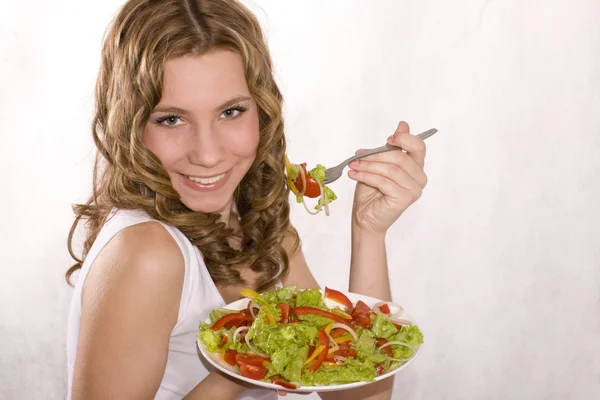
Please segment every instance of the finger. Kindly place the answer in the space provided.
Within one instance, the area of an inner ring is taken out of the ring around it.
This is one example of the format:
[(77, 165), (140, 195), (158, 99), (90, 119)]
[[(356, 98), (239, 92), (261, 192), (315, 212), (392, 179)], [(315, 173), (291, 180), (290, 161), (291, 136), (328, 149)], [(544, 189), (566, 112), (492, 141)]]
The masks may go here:
[(287, 395), (287, 391), (279, 390), (277, 390), (277, 394), (280, 396), (285, 396)]
[(398, 199), (404, 195), (408, 195), (414, 202), (421, 196), (422, 192), (421, 188), (417, 184), (414, 189), (407, 189), (404, 187), (400, 186), (390, 179), (382, 175), (361, 171), (350, 170), (347, 176), (356, 181), (365, 184), (379, 191), (384, 195), (392, 199)]
[(383, 164), (389, 164), (392, 166), (396, 166), (404, 171), (417, 182), (423, 189), (427, 183), (427, 177), (422, 166), (415, 162), (417, 161), (402, 151), (398, 150), (399, 151), (392, 151), (380, 153), (357, 160), (356, 160), (349, 164), (349, 168), (358, 169), (362, 164), (367, 165), (372, 163)]
[(400, 121), (395, 131), (395, 133), (410, 133), (410, 128), (408, 123), (404, 121)]
[(397, 185), (407, 190), (414, 191), (420, 191), (425, 187), (405, 171), (396, 165), (395, 164), (376, 162), (362, 162), (352, 168), (354, 171), (380, 175), (395, 183)]
[(408, 155), (414, 159), (419, 165), (424, 166), (424, 162), (426, 151), (426, 147), (424, 141), (417, 136), (406, 133), (396, 133), (388, 138), (388, 143), (401, 148), (406, 151)]

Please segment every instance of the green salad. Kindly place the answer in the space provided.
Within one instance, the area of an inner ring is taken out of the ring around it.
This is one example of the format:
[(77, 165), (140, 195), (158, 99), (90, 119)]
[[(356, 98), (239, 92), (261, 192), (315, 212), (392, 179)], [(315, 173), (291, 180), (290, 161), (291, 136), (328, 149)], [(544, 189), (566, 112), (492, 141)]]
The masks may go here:
[[(297, 289), (293, 284), (270, 292), (259, 294), (250, 290), (241, 290), (242, 294), (250, 299), (247, 307), (239, 311), (221, 308), (210, 312), (210, 323), (201, 322), (198, 337), (210, 353), (219, 353), (221, 361), (248, 378), (271, 382), (293, 390), (299, 386), (332, 385), (374, 380), (378, 376), (398, 368), (412, 357), (418, 345), (423, 344), (423, 336), (418, 327), (407, 320), (394, 318), (390, 309), (391, 303), (381, 302), (371, 307), (361, 301), (353, 303), (341, 292), (325, 287), (325, 297), (319, 289)], [(327, 307), (324, 297), (341, 305), (333, 308)]]

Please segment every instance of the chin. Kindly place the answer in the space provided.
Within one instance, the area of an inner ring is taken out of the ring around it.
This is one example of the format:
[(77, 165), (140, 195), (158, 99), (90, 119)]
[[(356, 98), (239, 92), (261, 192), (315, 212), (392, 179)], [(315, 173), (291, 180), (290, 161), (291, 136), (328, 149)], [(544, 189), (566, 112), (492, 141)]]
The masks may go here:
[(183, 199), (181, 200), (184, 205), (190, 209), (195, 212), (206, 213), (222, 213), (231, 203), (228, 199), (228, 201), (211, 198), (212, 199), (207, 200), (191, 199)]

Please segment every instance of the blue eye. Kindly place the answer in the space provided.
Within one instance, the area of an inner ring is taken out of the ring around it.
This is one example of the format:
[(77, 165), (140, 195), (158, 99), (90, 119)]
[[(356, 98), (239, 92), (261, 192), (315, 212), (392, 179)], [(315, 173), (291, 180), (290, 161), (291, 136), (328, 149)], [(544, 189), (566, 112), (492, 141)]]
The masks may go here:
[(247, 110), (245, 107), (241, 106), (235, 106), (225, 110), (221, 115), (222, 118), (228, 119), (232, 119), (237, 117)]
[(177, 115), (167, 115), (165, 116), (160, 118), (156, 120), (157, 124), (166, 126), (171, 127), (178, 125), (179, 125), (183, 122), (179, 116)]

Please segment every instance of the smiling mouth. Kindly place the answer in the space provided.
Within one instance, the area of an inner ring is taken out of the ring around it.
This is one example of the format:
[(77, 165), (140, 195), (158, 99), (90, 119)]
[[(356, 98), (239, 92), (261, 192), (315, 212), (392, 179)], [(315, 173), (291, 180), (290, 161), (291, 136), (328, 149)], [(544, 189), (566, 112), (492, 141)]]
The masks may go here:
[(208, 178), (195, 177), (193, 176), (184, 175), (184, 177), (197, 183), (201, 185), (212, 185), (225, 177), (226, 173), (224, 173), (217, 176), (212, 177)]

